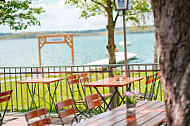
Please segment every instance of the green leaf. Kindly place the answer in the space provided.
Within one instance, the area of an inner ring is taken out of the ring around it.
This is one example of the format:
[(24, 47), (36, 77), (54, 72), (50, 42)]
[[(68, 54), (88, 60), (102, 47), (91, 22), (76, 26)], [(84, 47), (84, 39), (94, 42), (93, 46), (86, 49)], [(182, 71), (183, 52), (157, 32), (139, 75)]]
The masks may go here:
[(3, 1), (5, 2), (0, 2), (0, 24), (4, 25), (8, 25), (12, 30), (19, 30), (26, 29), (28, 25), (40, 25), (40, 23), (36, 18), (34, 15), (36, 14), (40, 14), (44, 12), (45, 12), (41, 7), (39, 8), (32, 8), (31, 5), (32, 3), (28, 1)]

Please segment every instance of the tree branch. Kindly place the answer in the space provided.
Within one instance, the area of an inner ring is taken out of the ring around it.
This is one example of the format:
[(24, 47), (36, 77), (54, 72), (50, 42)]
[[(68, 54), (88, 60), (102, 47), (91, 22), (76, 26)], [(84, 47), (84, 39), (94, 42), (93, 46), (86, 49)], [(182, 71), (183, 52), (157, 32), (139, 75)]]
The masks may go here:
[(119, 16), (119, 12), (121, 11), (118, 11), (114, 21), (114, 28), (116, 23), (116, 22)]
[(108, 8), (99, 2), (94, 0), (90, 0), (93, 2), (101, 6), (107, 10), (107, 9)]

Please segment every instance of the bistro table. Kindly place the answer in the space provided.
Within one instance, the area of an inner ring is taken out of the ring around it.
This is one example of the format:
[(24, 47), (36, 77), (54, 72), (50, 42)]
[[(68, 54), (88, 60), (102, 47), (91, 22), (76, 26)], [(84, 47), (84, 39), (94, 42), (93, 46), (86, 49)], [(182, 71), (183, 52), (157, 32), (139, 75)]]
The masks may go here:
[[(109, 107), (110, 105), (116, 94), (119, 94), (117, 95), (121, 98), (121, 102), (119, 104), (120, 106), (124, 98), (120, 93), (118, 89), (118, 87), (123, 87), (136, 81), (139, 81), (145, 78), (141, 77), (132, 77), (124, 79), (120, 81), (115, 81), (115, 79), (111, 77), (110, 78), (102, 79), (103, 80), (93, 81), (94, 82), (84, 84), (83, 86), (88, 87), (94, 87), (97, 92), (101, 97), (104, 103), (106, 104), (107, 108), (105, 110), (109, 109), (108, 108), (111, 110), (111, 108)], [(97, 87), (114, 87), (115, 89), (115, 90), (111, 98), (109, 103), (108, 104), (103, 96), (102, 96)]]
[(154, 126), (158, 125), (165, 120), (166, 120), (165, 104), (164, 101), (139, 101), (137, 104), (136, 110), (136, 114), (133, 116), (127, 116), (126, 107), (125, 103), (124, 105), (123, 105), (106, 112), (102, 113), (84, 121), (74, 125), (75, 126), (125, 126), (138, 126), (136, 125), (145, 126)]
[[(17, 83), (21, 84), (25, 84), (27, 85), (27, 89), (29, 92), (32, 99), (31, 101), (31, 105), (30, 110), (32, 109), (32, 105), (34, 105), (37, 110), (37, 106), (35, 102), (34, 97), (35, 95), (39, 95), (40, 94), (36, 94), (36, 84), (38, 83), (47, 84), (50, 100), (50, 114), (52, 110), (53, 105), (55, 108), (57, 113), (56, 105), (54, 101), (54, 99), (58, 85), (61, 80), (66, 79), (64, 78), (32, 78), (32, 79), (20, 81)], [(54, 89), (53, 94), (51, 94), (51, 90), (50, 85), (52, 83), (55, 82), (55, 86)], [(29, 84), (32, 84), (32, 87), (30, 88)], [(43, 94), (45, 97), (46, 92)], [(34, 87), (33, 85), (34, 83)], [(45, 99), (44, 100), (45, 102)]]

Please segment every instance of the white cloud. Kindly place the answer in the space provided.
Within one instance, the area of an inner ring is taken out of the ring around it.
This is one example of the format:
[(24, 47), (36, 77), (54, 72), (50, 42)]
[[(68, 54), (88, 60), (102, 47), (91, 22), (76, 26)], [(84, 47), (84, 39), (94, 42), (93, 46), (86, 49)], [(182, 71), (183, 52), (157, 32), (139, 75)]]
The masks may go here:
[[(103, 15), (98, 15), (94, 17), (90, 17), (89, 19), (81, 18), (79, 19), (81, 12), (81, 10), (80, 9), (73, 6), (67, 5), (64, 4), (65, 1), (63, 0), (42, 0), (38, 1), (34, 1), (34, 5), (32, 6), (38, 7), (42, 7), (46, 12), (42, 14), (37, 16), (38, 20), (42, 21), (41, 22), (41, 26), (32, 26), (27, 28), (29, 29), (21, 31), (18, 32), (29, 31), (58, 31), (77, 30), (82, 30), (97, 29), (106, 28), (107, 20), (105, 16)], [(9, 27), (5, 26), (0, 26), (0, 32), (15, 32), (9, 30)], [(122, 27), (123, 21), (122, 23), (122, 18), (120, 17), (117, 22), (116, 27)], [(127, 25), (130, 25), (130, 23), (127, 23)]]
[[(30, 27), (26, 30), (23, 31), (58, 31), (75, 30), (79, 30), (96, 29), (105, 28), (106, 24), (106, 17), (102, 16), (104, 15), (100, 16), (92, 17), (88, 19), (83, 18), (79, 18), (81, 13), (81, 11), (80, 9), (73, 6), (67, 5), (64, 4), (64, 0), (53, 1), (49, 2), (43, 0), (39, 1), (36, 1), (34, 6), (37, 7), (43, 7), (43, 8), (46, 12), (42, 14), (37, 16), (38, 20), (40, 20), (41, 23), (41, 27), (35, 26)], [(0, 26), (0, 29), (4, 29), (0, 31), (1, 32), (12, 32), (14, 31), (10, 31), (8, 27), (4, 26)]]

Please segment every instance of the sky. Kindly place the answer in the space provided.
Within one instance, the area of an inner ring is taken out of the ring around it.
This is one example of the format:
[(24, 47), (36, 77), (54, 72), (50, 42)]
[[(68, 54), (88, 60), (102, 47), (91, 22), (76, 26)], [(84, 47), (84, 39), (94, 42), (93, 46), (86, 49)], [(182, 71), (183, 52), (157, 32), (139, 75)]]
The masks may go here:
[[(98, 29), (106, 28), (107, 20), (107, 18), (103, 15), (98, 15), (87, 19), (83, 18), (79, 18), (81, 13), (81, 9), (74, 7), (76, 6), (66, 5), (64, 4), (65, 0), (34, 0), (33, 2), (33, 6), (38, 7), (42, 7), (45, 11), (46, 12), (39, 15), (37, 15), (37, 19), (41, 22), (41, 26), (32, 26), (27, 28), (26, 30), (18, 31), (17, 32), (22, 32), (41, 31), (76, 31)], [(15, 31), (10, 30), (10, 28), (8, 26), (2, 25), (0, 27), (0, 32), (2, 33), (15, 32)], [(121, 27), (123, 26), (122, 17), (119, 17), (117, 21), (116, 27)], [(126, 23), (127, 27), (131, 25), (130, 21), (129, 23)]]

